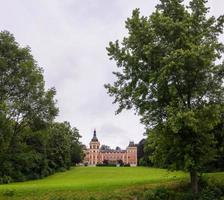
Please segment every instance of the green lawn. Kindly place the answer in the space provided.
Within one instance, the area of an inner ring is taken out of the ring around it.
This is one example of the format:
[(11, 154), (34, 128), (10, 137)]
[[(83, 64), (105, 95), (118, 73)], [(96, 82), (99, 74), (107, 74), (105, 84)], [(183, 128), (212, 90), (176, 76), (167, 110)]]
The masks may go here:
[[(78, 198), (86, 199), (90, 196), (103, 196), (110, 195), (114, 196), (118, 195), (128, 195), (132, 191), (140, 187), (149, 187), (154, 185), (169, 184), (176, 183), (182, 180), (188, 179), (188, 175), (183, 172), (172, 172), (162, 169), (138, 167), (75, 167), (68, 171), (56, 174), (40, 180), (30, 181), (5, 185), (0, 185), (0, 199), (42, 199), (51, 200), (60, 199), (59, 196), (64, 196), (69, 199), (80, 199)], [(224, 175), (222, 172), (221, 175)]]

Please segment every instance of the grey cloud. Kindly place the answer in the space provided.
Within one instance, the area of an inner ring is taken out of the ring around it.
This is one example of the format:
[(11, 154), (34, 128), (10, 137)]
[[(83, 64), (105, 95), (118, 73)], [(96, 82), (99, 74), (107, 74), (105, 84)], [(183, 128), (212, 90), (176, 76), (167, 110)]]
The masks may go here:
[[(91, 138), (93, 129), (97, 128), (99, 138), (103, 143), (113, 147), (117, 146), (126, 147), (130, 140), (137, 142), (143, 137), (144, 128), (139, 122), (139, 117), (134, 115), (132, 111), (126, 111), (118, 115), (114, 115), (117, 106), (112, 104), (113, 99), (106, 94), (103, 84), (111, 82), (115, 79), (111, 72), (117, 69), (115, 63), (109, 60), (105, 48), (110, 41), (123, 38), (127, 33), (125, 29), (125, 20), (130, 16), (133, 9), (138, 7), (143, 15), (150, 15), (154, 8), (158, 0), (115, 0), (111, 1), (99, 0), (40, 0), (36, 1), (32, 0), (2, 0), (0, 10), (0, 30), (10, 30), (15, 36), (18, 42), (23, 46), (29, 45), (35, 58), (38, 62), (40, 66), (44, 68), (44, 72), (47, 88), (55, 86), (57, 91), (58, 105), (60, 109), (60, 114), (57, 118), (58, 122), (66, 120), (79, 129), (82, 136), (82, 140), (86, 145)], [(223, 13), (223, 0), (210, 0), (211, 12), (217, 16)]]

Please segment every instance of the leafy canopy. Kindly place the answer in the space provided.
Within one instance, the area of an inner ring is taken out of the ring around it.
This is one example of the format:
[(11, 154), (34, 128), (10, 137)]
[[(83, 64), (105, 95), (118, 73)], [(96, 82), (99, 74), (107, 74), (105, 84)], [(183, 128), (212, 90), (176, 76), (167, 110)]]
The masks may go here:
[(214, 158), (216, 152), (214, 146), (216, 142), (213, 134), (211, 130), (221, 121), (223, 111), (224, 99), (224, 64), (220, 62), (224, 47), (218, 39), (223, 32), (224, 16), (217, 18), (207, 16), (209, 10), (206, 6), (206, 0), (191, 0), (188, 6), (184, 5), (182, 0), (161, 0), (155, 11), (149, 17), (141, 16), (139, 9), (135, 9), (132, 14), (132, 17), (127, 19), (126, 26), (129, 34), (120, 41), (110, 42), (107, 49), (110, 59), (114, 60), (119, 70), (113, 73), (116, 77), (116, 81), (112, 84), (104, 85), (110, 95), (115, 97), (114, 103), (118, 103), (119, 107), (117, 114), (124, 109), (135, 109), (148, 129), (149, 139), (154, 152), (150, 160), (159, 165), (165, 164), (174, 169), (184, 169), (190, 171), (197, 171), (201, 169), (205, 163)]
[(53, 121), (57, 114), (58, 110), (54, 97), (56, 92), (54, 88), (47, 90), (45, 89), (42, 69), (38, 65), (31, 54), (30, 47), (21, 47), (15, 40), (14, 36), (7, 31), (2, 31), (0, 34), (0, 148), (0, 183), (8, 183), (14, 181), (22, 181), (30, 179), (35, 179), (44, 177), (57, 171), (68, 169), (73, 165), (81, 161), (83, 157), (82, 147), (79, 141), (80, 136), (77, 129), (71, 127), (68, 122), (61, 123)]

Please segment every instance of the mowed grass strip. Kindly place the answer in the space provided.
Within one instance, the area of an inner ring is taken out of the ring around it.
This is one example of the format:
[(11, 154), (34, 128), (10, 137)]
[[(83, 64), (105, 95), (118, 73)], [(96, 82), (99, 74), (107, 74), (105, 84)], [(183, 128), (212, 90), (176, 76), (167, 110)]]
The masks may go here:
[(186, 173), (178, 171), (179, 172), (171, 172), (164, 169), (149, 168), (141, 167), (75, 167), (70, 170), (65, 172), (57, 173), (53, 175), (40, 180), (29, 181), (17, 183), (8, 184), (4, 185), (0, 185), (0, 191), (10, 190), (14, 190), (23, 192), (28, 191), (48, 191), (75, 190), (83, 190), (87, 191), (96, 190), (104, 191), (105, 190), (112, 189), (124, 186), (128, 186), (140, 184), (161, 183), (177, 180), (185, 179), (188, 177)]
[[(180, 186), (180, 183), (185, 185), (189, 180), (189, 174), (179, 171), (173, 172), (163, 169), (140, 167), (75, 167), (68, 171), (59, 173), (58, 173), (40, 180), (28, 181), (24, 182), (0, 185), (0, 200), (56, 200), (60, 199), (69, 200), (85, 200), (95, 196), (98, 199), (108, 199), (115, 200), (119, 199), (126, 200), (133, 199), (134, 195), (147, 189), (151, 189), (159, 186), (174, 187)], [(204, 175), (214, 180), (224, 181), (224, 172), (218, 173), (210, 173)]]

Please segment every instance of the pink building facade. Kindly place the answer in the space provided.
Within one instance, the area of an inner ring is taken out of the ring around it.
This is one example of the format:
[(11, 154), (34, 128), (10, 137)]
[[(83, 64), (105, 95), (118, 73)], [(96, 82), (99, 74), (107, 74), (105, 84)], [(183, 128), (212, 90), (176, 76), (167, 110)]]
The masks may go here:
[(126, 150), (116, 149), (117, 150), (107, 149), (102, 149), (99, 142), (97, 137), (96, 136), (96, 131), (94, 130), (93, 138), (92, 139), (89, 144), (89, 148), (85, 150), (85, 154), (84, 163), (90, 166), (94, 166), (97, 164), (101, 164), (106, 162), (115, 164), (119, 164), (123, 163), (124, 164), (130, 164), (130, 166), (137, 166), (137, 146), (133, 143), (135, 142), (130, 142)]

